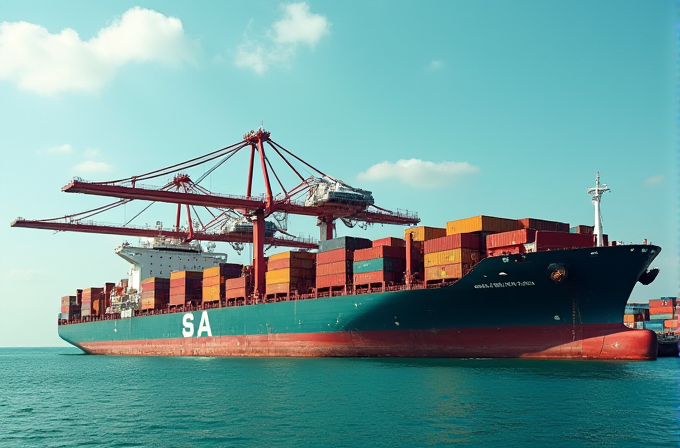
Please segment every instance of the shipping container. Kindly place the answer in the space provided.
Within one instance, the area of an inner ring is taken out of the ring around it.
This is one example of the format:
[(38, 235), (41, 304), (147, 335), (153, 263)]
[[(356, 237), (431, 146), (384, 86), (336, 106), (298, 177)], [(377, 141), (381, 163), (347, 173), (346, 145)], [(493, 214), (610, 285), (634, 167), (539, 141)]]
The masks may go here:
[(455, 263), (457, 264), (452, 264), (440, 266), (429, 267), (425, 267), (424, 278), (425, 281), (441, 280), (460, 279), (463, 275), (463, 267), (462, 263)]
[(366, 285), (378, 283), (395, 284), (403, 284), (403, 273), (392, 271), (369, 271), (371, 272), (355, 273), (353, 276), (354, 286), (357, 287), (362, 285)]
[(238, 277), (240, 278), (227, 279), (225, 283), (225, 289), (227, 290), (234, 289), (245, 288), (249, 285), (252, 285), (252, 277)]
[(200, 278), (180, 278), (170, 279), (170, 283), (169, 285), (171, 290), (174, 288), (183, 288), (187, 290), (200, 289), (202, 285), (202, 277)]
[(455, 249), (464, 248), (480, 250), (480, 237), (479, 233), (462, 233), (458, 234), (431, 239), (423, 243), (424, 253), (432, 253)]
[(272, 271), (282, 269), (294, 268), (295, 269), (313, 269), (315, 265), (315, 259), (311, 258), (283, 258), (281, 259), (269, 260), (267, 270)]
[(316, 254), (304, 251), (288, 251), (279, 253), (269, 256), (269, 262), (284, 259), (292, 259), (290, 258), (299, 259), (315, 260)]
[(315, 281), (317, 289), (339, 287), (343, 287), (351, 283), (352, 276), (351, 269), (349, 274), (345, 273), (335, 274), (321, 275), (317, 275)]
[(543, 231), (537, 231), (535, 235), (535, 241), (534, 241), (537, 251), (541, 251), (553, 249), (580, 248), (589, 247), (593, 247), (593, 241), (591, 236), (586, 234), (570, 233)]
[(202, 288), (217, 286), (222, 285), (225, 283), (226, 279), (224, 276), (221, 276), (217, 275), (219, 276), (205, 277), (202, 280)]
[(378, 258), (370, 260), (358, 261), (353, 262), (353, 274), (377, 271), (393, 271), (401, 273), (405, 270), (405, 260), (396, 258)]
[(491, 257), (495, 256), (517, 254), (521, 254), (535, 251), (535, 243), (530, 243), (528, 244), (521, 244), (510, 246), (498, 247), (491, 249), (487, 249), (486, 253), (487, 257)]
[(311, 292), (312, 286), (310, 282), (299, 282), (295, 283), (283, 282), (285, 283), (266, 284), (266, 296), (277, 294), (306, 294)]
[(313, 270), (309, 269), (290, 268), (288, 269), (282, 269), (265, 272), (266, 284), (289, 283), (293, 283), (303, 279), (313, 279), (315, 274)]
[(580, 225), (574, 227), (570, 227), (569, 232), (572, 233), (584, 234), (588, 234), (592, 235), (594, 232), (594, 227), (592, 226)]
[(624, 314), (623, 319), (623, 321), (624, 323), (629, 322), (635, 322), (635, 315), (631, 314)]
[(664, 313), (662, 314), (650, 314), (650, 320), (669, 320), (674, 318), (676, 316), (672, 313)]
[(406, 255), (405, 247), (401, 247), (387, 246), (383, 245), (365, 249), (356, 250), (354, 253), (354, 262), (374, 259), (379, 258), (398, 258), (405, 259)]
[(644, 329), (644, 321), (636, 321), (635, 324), (635, 328), (638, 329)]
[(405, 248), (406, 242), (404, 239), (392, 237), (388, 237), (379, 239), (373, 241), (372, 246), (375, 247), (382, 246), (401, 247)]
[(516, 220), (489, 216), (480, 215), (478, 216), (446, 222), (446, 235), (452, 235), (460, 233), (481, 232), (504, 232), (522, 229), (522, 225)]
[(220, 301), (225, 298), (225, 284), (218, 284), (216, 285), (208, 286), (204, 285), (202, 289), (202, 303), (210, 303)]
[(77, 300), (77, 296), (65, 296), (61, 298), (61, 306), (75, 306), (78, 304)]
[(347, 236), (319, 242), (319, 252), (325, 252), (342, 248), (352, 250), (362, 249), (372, 247), (372, 241), (368, 239)]
[(664, 328), (671, 329), (677, 329), (679, 325), (679, 323), (678, 319), (672, 319), (670, 320), (665, 320), (664, 323)]
[(668, 314), (668, 313), (672, 314), (674, 311), (674, 307), (672, 306), (663, 306), (653, 307), (650, 305), (649, 311), (650, 315), (659, 314)]
[(470, 264), (479, 261), (480, 256), (478, 251), (474, 251), (470, 249), (464, 249), (454, 249), (440, 252), (430, 253), (426, 253), (424, 257), (424, 267), (426, 268), (434, 266), (444, 265), (456, 263), (466, 263)]
[(439, 228), (423, 226), (419, 226), (415, 227), (411, 227), (406, 229), (404, 238), (408, 239), (410, 234), (413, 241), (422, 242), (430, 240), (435, 238), (439, 238), (443, 237), (447, 235), (446, 228)]
[(243, 268), (243, 264), (229, 263), (219, 263), (218, 265), (213, 267), (207, 268), (203, 270), (203, 278), (213, 277), (217, 276), (221, 276), (227, 278), (231, 278), (240, 277), (242, 273)]
[(532, 218), (523, 218), (518, 220), (524, 229), (542, 230), (549, 231), (565, 232), (568, 233), (570, 232), (570, 227), (568, 223), (565, 223), (553, 221), (543, 220)]
[(169, 290), (170, 286), (170, 279), (168, 278), (152, 277), (141, 281), (141, 291), (158, 290)]
[(649, 307), (651, 308), (666, 307), (668, 306), (672, 307), (676, 306), (676, 302), (675, 298), (661, 298), (663, 299), (653, 300), (649, 300)]
[(341, 249), (332, 250), (325, 252), (321, 252), (317, 254), (317, 265), (332, 263), (343, 261), (353, 261), (353, 255), (354, 251), (343, 248), (339, 248)]
[(514, 246), (521, 244), (533, 243), (535, 240), (536, 230), (527, 228), (508, 232), (504, 232), (488, 235), (486, 238), (486, 246), (487, 250), (501, 247)]
[(203, 271), (190, 271), (184, 270), (186, 271), (172, 271), (170, 274), (170, 280), (177, 279), (185, 279), (183, 278), (192, 279), (203, 279)]
[(316, 271), (316, 277), (320, 276), (346, 274), (351, 276), (353, 272), (353, 262), (349, 261), (338, 261), (338, 262), (322, 264), (317, 266)]
[(643, 322), (643, 329), (648, 329), (657, 332), (663, 332), (664, 328), (663, 323), (663, 321), (647, 321)]
[(160, 299), (152, 297), (146, 298), (143, 297), (141, 301), (141, 310), (162, 309), (167, 306), (168, 302)]

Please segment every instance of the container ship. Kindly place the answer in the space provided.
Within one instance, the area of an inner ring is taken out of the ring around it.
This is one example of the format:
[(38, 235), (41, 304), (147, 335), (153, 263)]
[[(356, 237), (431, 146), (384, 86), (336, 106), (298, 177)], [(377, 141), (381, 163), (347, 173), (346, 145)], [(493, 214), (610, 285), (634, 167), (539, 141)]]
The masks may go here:
[[(158, 171), (113, 182), (86, 182), (76, 178), (62, 191), (117, 197), (120, 204), (137, 199), (177, 203), (177, 220), (171, 230), (105, 226), (84, 220), (92, 211), (55, 220), (30, 221), (18, 218), (12, 226), (78, 232), (121, 234), (175, 241), (174, 247), (152, 247), (157, 265), (140, 263), (142, 252), (129, 245), (117, 252), (133, 263), (128, 279), (100, 287), (77, 290), (75, 296), (63, 296), (58, 329), (61, 338), (88, 353), (112, 355), (205, 356), (380, 357), (485, 357), (595, 359), (656, 359), (658, 337), (653, 330), (628, 328), (620, 321), (635, 283), (649, 284), (659, 272), (650, 265), (662, 248), (649, 244), (618, 244), (603, 234), (600, 216), (600, 197), (609, 189), (596, 178), (596, 187), (588, 190), (595, 208), (595, 226), (571, 226), (565, 223), (530, 218), (510, 219), (483, 215), (446, 222), (446, 227), (414, 226), (419, 223), (418, 215), (375, 207), (371, 192), (354, 188), (321, 172), (270, 139), (270, 134), (261, 128), (246, 134), (241, 142), (205, 156), (220, 165), (238, 150), (250, 147), (249, 175), (246, 196), (215, 195), (199, 186), (186, 175), (178, 174), (163, 188), (142, 187), (138, 182), (170, 171)], [(160, 261), (179, 256), (190, 240), (253, 243), (253, 265), (226, 263), (226, 257), (206, 255), (199, 263), (166, 266)], [(349, 237), (333, 238), (338, 218), (348, 225), (359, 223), (408, 224), (403, 238), (369, 239)], [(278, 212), (315, 216), (321, 231), (320, 242), (292, 237), (283, 229), (264, 220)], [(299, 177), (301, 184), (276, 196), (272, 193), (270, 178), (282, 183), (265, 154), (265, 142)], [(194, 229), (189, 216), (187, 229), (179, 227), (181, 205), (214, 207), (213, 220)], [(267, 193), (258, 197), (251, 193), (254, 162), (259, 155)], [(305, 179), (293, 166), (295, 159), (320, 175)], [(264, 244), (298, 248), (265, 257)], [(238, 232), (229, 232), (224, 223), (233, 221), (234, 213), (240, 213)], [(202, 161), (195, 157), (190, 167)], [(168, 168), (182, 169), (181, 163)]]

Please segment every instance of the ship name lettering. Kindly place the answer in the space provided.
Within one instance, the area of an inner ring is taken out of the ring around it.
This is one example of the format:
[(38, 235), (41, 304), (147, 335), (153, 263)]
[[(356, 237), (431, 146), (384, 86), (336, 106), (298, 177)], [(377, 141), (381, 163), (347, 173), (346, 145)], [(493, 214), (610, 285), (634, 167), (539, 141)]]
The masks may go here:
[(527, 281), (520, 281), (498, 282), (492, 282), (473, 285), (475, 289), (488, 289), (499, 288), (516, 287), (535, 286), (535, 282), (529, 280)]
[[(192, 313), (185, 313), (182, 320), (183, 326), (182, 333), (185, 338), (193, 337), (194, 333), (194, 325), (193, 323), (194, 317)], [(207, 311), (203, 311), (200, 320), (196, 337), (201, 337), (205, 333), (206, 335), (211, 337), (212, 335), (210, 324)]]

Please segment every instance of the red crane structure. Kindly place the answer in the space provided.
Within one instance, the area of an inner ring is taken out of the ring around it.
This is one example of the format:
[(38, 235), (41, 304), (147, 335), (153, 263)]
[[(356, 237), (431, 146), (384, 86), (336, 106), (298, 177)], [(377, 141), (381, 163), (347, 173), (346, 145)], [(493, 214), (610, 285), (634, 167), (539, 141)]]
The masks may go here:
[[(316, 242), (290, 236), (281, 237), (265, 236), (265, 218), (276, 212), (317, 217), (317, 223), (321, 229), (321, 240), (332, 239), (335, 220), (339, 218), (347, 222), (355, 222), (406, 225), (415, 225), (420, 221), (416, 213), (398, 211), (394, 212), (375, 206), (371, 192), (351, 187), (323, 173), (271, 139), (270, 134), (261, 127), (256, 131), (251, 131), (238, 143), (181, 163), (128, 178), (104, 182), (88, 182), (75, 178), (61, 190), (65, 192), (115, 197), (118, 201), (89, 211), (50, 220), (27, 220), (19, 218), (12, 223), (12, 227), (18, 227), (150, 237), (162, 236), (182, 239), (185, 243), (193, 240), (253, 243), (253, 254), (255, 297), (263, 296), (265, 290), (264, 244), (308, 249), (318, 247)], [(97, 224), (86, 220), (94, 215), (137, 199), (141, 200), (177, 204), (175, 227), (170, 229)], [(243, 148), (250, 149), (246, 192), (245, 196), (217, 194), (201, 187), (199, 183)], [(265, 152), (265, 144), (282, 159), (301, 182), (287, 191)], [(252, 224), (252, 233), (224, 232), (224, 223), (234, 216), (240, 216)], [(198, 229), (193, 229), (191, 210), (196, 206), (205, 207), (213, 218)], [(257, 156), (265, 185), (265, 194), (253, 195), (252, 189)], [(181, 171), (216, 160), (216, 164), (195, 181)], [(161, 187), (150, 187), (140, 182), (174, 174), (173, 180)], [(303, 177), (290, 160), (295, 160), (317, 174)], [(180, 228), (180, 216), (183, 205), (186, 210), (189, 224), (186, 230)], [(273, 175), (283, 193), (273, 194), (271, 185)]]

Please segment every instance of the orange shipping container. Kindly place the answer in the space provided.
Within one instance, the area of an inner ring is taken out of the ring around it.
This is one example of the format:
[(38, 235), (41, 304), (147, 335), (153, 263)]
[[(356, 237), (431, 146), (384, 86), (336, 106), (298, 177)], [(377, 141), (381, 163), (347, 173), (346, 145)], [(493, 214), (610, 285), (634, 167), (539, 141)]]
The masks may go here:
[(457, 263), (455, 264), (451, 264), (440, 266), (429, 267), (425, 268), (425, 281), (439, 280), (450, 279), (458, 279), (462, 277), (462, 263)]
[(216, 285), (214, 286), (207, 286), (209, 287), (204, 286), (202, 292), (202, 302), (213, 302), (221, 300), (224, 296), (225, 288), (221, 285)]
[(431, 239), (443, 237), (447, 235), (447, 230), (444, 228), (439, 228), (423, 226), (419, 226), (417, 227), (412, 227), (405, 230), (405, 239), (409, 239), (409, 235), (412, 235), (412, 240), (421, 242), (426, 241)]
[(315, 265), (315, 260), (308, 258), (286, 258), (282, 259), (269, 260), (268, 264), (267, 269), (271, 271), (275, 270), (291, 268), (306, 269), (313, 269)]
[(664, 323), (664, 328), (670, 329), (675, 330), (673, 329), (678, 329), (679, 323), (678, 319), (673, 319), (675, 320), (665, 320)]
[(350, 261), (340, 261), (336, 262), (323, 264), (317, 266), (316, 275), (318, 277), (320, 276), (346, 274), (352, 274), (353, 270), (353, 263)]
[(204, 277), (202, 281), (202, 285), (205, 289), (205, 287), (210, 287), (223, 284), (225, 283), (226, 279), (224, 276), (215, 276), (213, 277)]
[(171, 280), (176, 279), (182, 279), (186, 278), (197, 279), (202, 279), (203, 277), (203, 272), (201, 271), (174, 271), (170, 273), (170, 278)]
[(314, 260), (316, 254), (308, 252), (296, 251), (289, 251), (271, 255), (269, 258), (270, 261), (273, 261), (281, 259), (297, 258), (298, 259), (309, 259)]
[(512, 246), (534, 242), (536, 233), (535, 229), (521, 229), (513, 231), (497, 233), (486, 236), (486, 245), (487, 249), (492, 249), (501, 247)]
[(290, 269), (282, 269), (266, 272), (265, 276), (266, 278), (266, 284), (271, 284), (291, 282), (296, 282), (300, 279), (314, 279), (314, 270), (304, 269), (288, 268)]
[(519, 221), (512, 219), (501, 218), (481, 215), (473, 217), (446, 222), (446, 235), (452, 235), (460, 233), (480, 232), (505, 232), (522, 229), (522, 225)]
[(141, 303), (141, 309), (144, 310), (156, 309), (160, 309), (164, 308), (167, 302), (157, 298), (151, 297), (142, 298)]
[(424, 259), (424, 264), (425, 268), (436, 266), (446, 265), (454, 263), (471, 263), (480, 259), (479, 251), (474, 251), (470, 249), (462, 249), (455, 249), (433, 253), (425, 254)]
[(631, 314), (624, 314), (623, 318), (623, 322), (626, 323), (631, 323), (635, 322), (635, 315)]
[(375, 247), (382, 246), (403, 247), (405, 248), (406, 243), (404, 239), (397, 238), (391, 237), (385, 237), (387, 238), (378, 239), (373, 241), (372, 246)]

